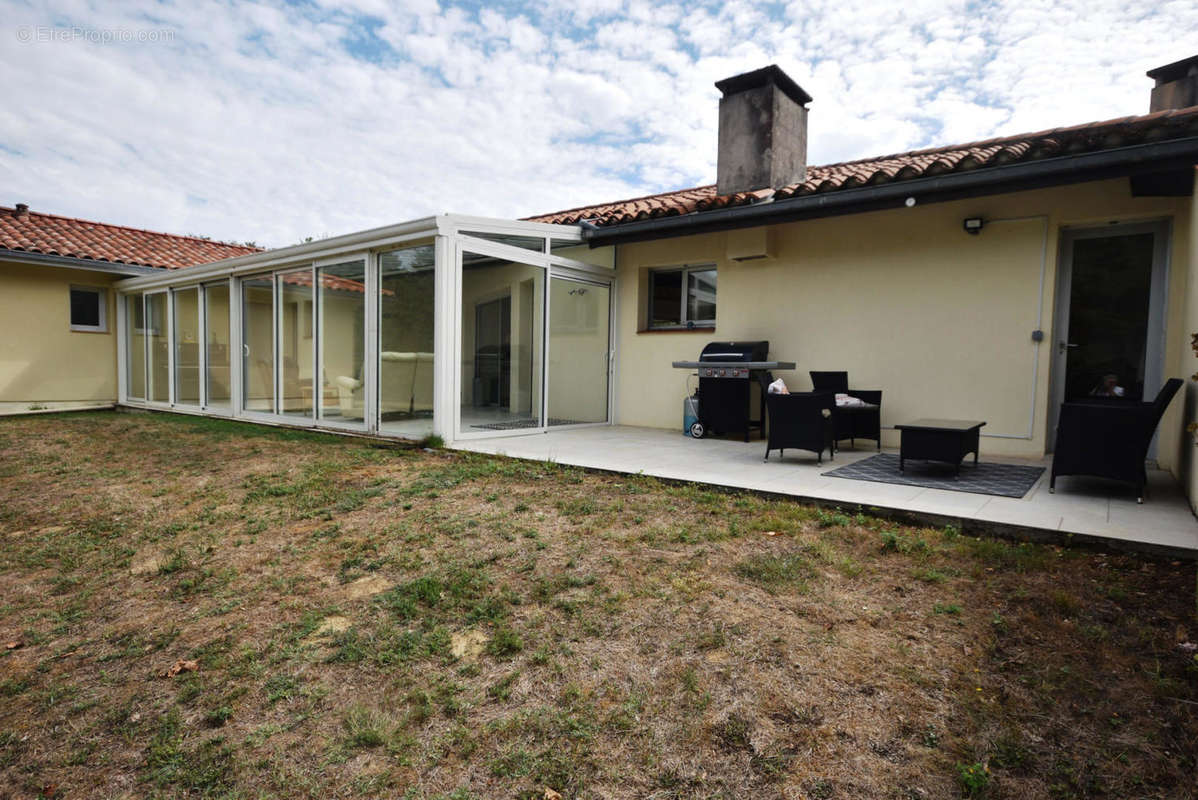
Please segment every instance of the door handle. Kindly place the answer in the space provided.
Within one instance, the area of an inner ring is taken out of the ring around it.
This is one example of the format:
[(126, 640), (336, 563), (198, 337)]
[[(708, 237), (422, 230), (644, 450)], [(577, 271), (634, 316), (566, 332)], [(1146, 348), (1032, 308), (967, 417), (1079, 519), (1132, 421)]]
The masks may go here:
[(1070, 343), (1063, 341), (1059, 341), (1059, 352), (1062, 353), (1066, 352), (1066, 349), (1079, 347), (1080, 345), (1076, 343)]

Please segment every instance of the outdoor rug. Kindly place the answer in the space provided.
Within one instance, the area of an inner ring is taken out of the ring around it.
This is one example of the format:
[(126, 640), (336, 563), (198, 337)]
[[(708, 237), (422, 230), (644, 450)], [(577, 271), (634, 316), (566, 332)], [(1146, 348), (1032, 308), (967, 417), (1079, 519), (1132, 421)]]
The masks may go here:
[(1045, 471), (1043, 467), (980, 462), (976, 467), (970, 458), (962, 463), (959, 478), (955, 476), (953, 467), (942, 463), (907, 460), (904, 473), (899, 471), (899, 458), (898, 454), (882, 453), (824, 473), (825, 476), (972, 493), (1021, 498), (1033, 487)]

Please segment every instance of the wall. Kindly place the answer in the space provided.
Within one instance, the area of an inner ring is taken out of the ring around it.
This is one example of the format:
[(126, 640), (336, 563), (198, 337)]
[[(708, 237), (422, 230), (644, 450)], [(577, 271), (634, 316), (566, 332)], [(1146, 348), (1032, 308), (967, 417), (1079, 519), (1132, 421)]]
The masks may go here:
[[(1182, 391), (1184, 399), (1183, 412), (1183, 422), (1190, 422), (1198, 419), (1198, 385), (1190, 378), (1198, 373), (1198, 360), (1191, 346), (1191, 337), (1198, 332), (1198, 182), (1196, 182), (1195, 193), (1190, 206), (1189, 231), (1189, 255), (1188, 262), (1177, 261), (1179, 272), (1185, 271), (1187, 282), (1177, 301), (1182, 307), (1181, 314), (1185, 321), (1179, 336), (1179, 347), (1178, 366), (1174, 374), (1186, 380), (1186, 384)], [(1198, 455), (1195, 449), (1195, 434), (1183, 433), (1179, 447), (1179, 462), (1192, 508), (1198, 511), (1198, 471), (1195, 467)]]
[(117, 394), (116, 375), (116, 326), (115, 291), (107, 291), (107, 333), (71, 331), (69, 293), (71, 285), (109, 287), (122, 276), (50, 266), (0, 262), (0, 413), (27, 411), (30, 405), (68, 408), (72, 405), (115, 403)]
[[(774, 359), (797, 361), (797, 371), (781, 373), (793, 390), (810, 390), (807, 370), (848, 369), (852, 387), (884, 390), (883, 426), (926, 416), (985, 419), (983, 453), (1038, 456), (1045, 452), (1059, 233), (1062, 226), (1167, 218), (1174, 224), (1165, 374), (1178, 372), (1183, 329), (1182, 304), (1189, 264), (1191, 215), (1189, 198), (1131, 198), (1127, 180), (1115, 180), (789, 224), (775, 227), (773, 259), (736, 263), (726, 258), (727, 234), (718, 233), (626, 245), (620, 248), (616, 418), (617, 423), (681, 429), (681, 399), (687, 392), (688, 371), (670, 369), (672, 360), (695, 360), (708, 340), (769, 339)], [(719, 270), (716, 332), (638, 332), (648, 267), (714, 262)], [(1162, 465), (1180, 474), (1181, 403), (1174, 403), (1163, 423), (1159, 457)], [(979, 236), (962, 231), (962, 220), (973, 215), (991, 220)], [(1046, 342), (1036, 345), (1030, 337), (1040, 315)], [(897, 431), (884, 431), (884, 444), (897, 447)], [(1043, 293), (1041, 297), (1041, 262), (1045, 253)]]

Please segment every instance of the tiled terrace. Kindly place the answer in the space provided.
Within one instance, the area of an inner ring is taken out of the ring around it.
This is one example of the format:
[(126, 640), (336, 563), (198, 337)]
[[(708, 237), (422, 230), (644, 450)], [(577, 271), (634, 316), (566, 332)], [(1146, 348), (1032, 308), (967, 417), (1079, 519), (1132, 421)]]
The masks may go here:
[[(1059, 478), (1055, 495), (1049, 493), (1047, 472), (1022, 499), (828, 477), (821, 473), (875, 453), (869, 442), (837, 453), (834, 462), (817, 465), (812, 455), (791, 450), (783, 462), (774, 453), (769, 462), (763, 462), (764, 443), (715, 439), (695, 440), (671, 431), (621, 426), (599, 426), (455, 443), (459, 449), (601, 469), (773, 493), (855, 509), (860, 506), (913, 517), (935, 524), (954, 524), (969, 532), (985, 531), (1049, 541), (1088, 541), (1112, 547), (1198, 558), (1198, 523), (1176, 481), (1166, 471), (1150, 470), (1150, 491), (1143, 505), (1138, 505), (1129, 486), (1093, 479)], [(1032, 461), (983, 456), (984, 461), (1048, 465), (1048, 460)]]

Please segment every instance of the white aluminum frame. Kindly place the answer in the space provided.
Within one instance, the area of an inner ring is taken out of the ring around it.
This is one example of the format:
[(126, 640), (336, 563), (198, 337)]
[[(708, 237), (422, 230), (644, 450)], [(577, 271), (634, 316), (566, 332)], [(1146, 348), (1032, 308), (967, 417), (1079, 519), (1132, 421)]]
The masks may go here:
[[(463, 253), (468, 252), (492, 257), (515, 263), (542, 268), (544, 272), (541, 330), (541, 387), (538, 425), (525, 428), (490, 431), (467, 431), (461, 427), (461, 369), (455, 369), (451, 378), (454, 383), (453, 439), (465, 441), (540, 434), (555, 430), (611, 424), (613, 408), (612, 399), (615, 330), (611, 322), (615, 296), (615, 270), (550, 254), (550, 239), (564, 238), (559, 236), (547, 236), (543, 253), (459, 233), (455, 238), (454, 267), (455, 274), (453, 319), (455, 364), (460, 364), (464, 345), (461, 336), (463, 318), (460, 300), (462, 295)], [(550, 427), (548, 423), (549, 395), (549, 323), (551, 316), (550, 282), (555, 276), (607, 286), (609, 293), (608, 351), (613, 354), (608, 360), (607, 383), (608, 398), (606, 419), (602, 422)], [(520, 235), (520, 231), (506, 230), (501, 232)]]
[[(433, 242), (434, 252), (433, 432), (445, 441), (547, 432), (550, 287), (554, 276), (604, 285), (609, 289), (608, 410), (606, 422), (582, 423), (578, 426), (610, 425), (615, 412), (617, 292), (614, 269), (554, 255), (551, 251), (554, 243), (585, 243), (581, 227), (444, 214), (189, 268), (137, 276), (115, 283), (118, 336), (118, 400), (122, 404), (253, 421), (257, 423), (381, 435), (379, 415), (379, 253), (407, 245)], [(542, 314), (541, 426), (533, 429), (460, 434), (461, 295), (463, 250), (544, 269), (545, 284)], [(322, 418), (322, 384), (319, 267), (359, 260), (364, 261), (366, 282), (363, 379), (364, 423), (343, 423)], [(313, 302), (313, 412), (309, 418), (281, 414), (282, 388), (280, 274), (297, 270), (310, 270)], [(149, 294), (167, 292), (169, 402), (150, 401), (150, 335), (145, 335), (145, 401), (128, 397), (128, 350), (125, 296), (140, 293), (143, 317), (147, 316)], [(270, 412), (247, 410), (244, 398), (245, 349), (242, 278), (270, 276), (272, 290), (273, 397)], [(174, 291), (192, 288), (198, 289), (201, 373), (199, 406), (176, 403)], [(223, 281), (229, 290), (230, 405), (212, 407), (208, 392), (208, 289)], [(466, 235), (466, 231), (544, 238), (543, 253)]]

